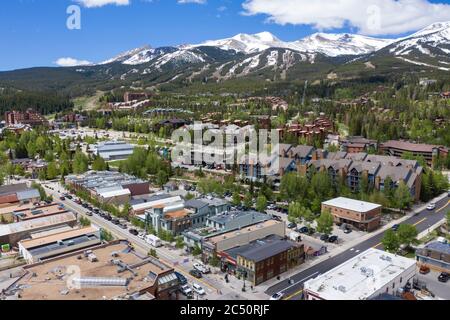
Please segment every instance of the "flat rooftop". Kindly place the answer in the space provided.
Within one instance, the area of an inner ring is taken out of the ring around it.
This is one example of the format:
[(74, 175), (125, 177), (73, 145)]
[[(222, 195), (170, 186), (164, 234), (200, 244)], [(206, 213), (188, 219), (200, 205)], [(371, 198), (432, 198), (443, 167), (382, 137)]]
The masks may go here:
[(259, 229), (267, 228), (268, 227), (279, 224), (283, 223), (285, 222), (281, 222), (274, 220), (268, 220), (263, 222), (243, 228), (243, 229), (232, 231), (208, 238), (207, 241), (208, 242), (215, 244), (223, 240), (228, 239), (244, 234), (253, 232)]
[(24, 240), (20, 242), (24, 248), (29, 249), (41, 246), (61, 240), (69, 239), (91, 233), (97, 232), (99, 230), (92, 226), (88, 227), (66, 231), (61, 232), (54, 234), (28, 240)]
[[(25, 300), (97, 300), (126, 299), (134, 293), (142, 291), (154, 286), (157, 281), (160, 285), (177, 279), (172, 269), (153, 257), (143, 258), (137, 255), (129, 246), (128, 241), (116, 241), (116, 242), (91, 248), (92, 254), (95, 255), (97, 261), (93, 262), (86, 258), (83, 250), (25, 267), (27, 273), (14, 284), (8, 288), (6, 294), (20, 293), (20, 299)], [(81, 270), (82, 279), (91, 283), (97, 283), (97, 285), (83, 286), (77, 289), (68, 289), (68, 280), (73, 271), (68, 267), (76, 266)], [(112, 260), (118, 261), (129, 267), (124, 269), (114, 264)]]
[(67, 223), (76, 221), (76, 218), (74, 214), (70, 212), (66, 212), (64, 213), (58, 214), (45, 217), (42, 217), (21, 222), (14, 223), (5, 225), (0, 225), (0, 236), (6, 236), (11, 234), (39, 229), (53, 226), (55, 225)]
[(348, 198), (343, 197), (339, 197), (322, 203), (324, 205), (326, 205), (340, 208), (357, 212), (369, 212), (375, 209), (380, 208), (383, 206), (376, 204), (359, 200), (356, 200)]
[(322, 298), (328, 300), (363, 300), (369, 298), (378, 290), (399, 276), (405, 271), (410, 268), (415, 268), (416, 262), (415, 260), (388, 253), (377, 249), (371, 248), (331, 270), (313, 279), (307, 281), (304, 285), (304, 289), (317, 294)]
[(18, 217), (19, 220), (24, 221), (41, 217), (49, 216), (61, 213), (67, 212), (67, 210), (60, 204), (55, 204), (57, 203), (49, 205), (28, 208), (24, 210), (17, 210), (13, 212), (14, 215)]

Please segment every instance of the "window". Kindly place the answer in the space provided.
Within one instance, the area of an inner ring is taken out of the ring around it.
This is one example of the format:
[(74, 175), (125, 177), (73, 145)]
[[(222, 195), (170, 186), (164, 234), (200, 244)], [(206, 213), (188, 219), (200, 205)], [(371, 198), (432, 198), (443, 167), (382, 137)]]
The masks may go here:
[(396, 288), (395, 287), (395, 283), (392, 284), (392, 289)]

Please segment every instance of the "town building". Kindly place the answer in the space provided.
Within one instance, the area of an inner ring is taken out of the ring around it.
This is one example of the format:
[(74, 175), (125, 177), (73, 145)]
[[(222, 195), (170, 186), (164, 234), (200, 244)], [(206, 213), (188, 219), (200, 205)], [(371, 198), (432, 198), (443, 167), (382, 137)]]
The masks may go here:
[(19, 166), (23, 168), (25, 172), (30, 174), (32, 179), (37, 179), (42, 171), (45, 171), (48, 165), (49, 164), (45, 161), (41, 159), (35, 160), (27, 158), (23, 158), (19, 159), (14, 159), (10, 162), (14, 165)]
[(58, 233), (21, 241), (18, 244), (20, 255), (30, 264), (46, 260), (51, 258), (94, 246), (101, 244), (100, 230), (94, 226), (64, 231)]
[(32, 234), (42, 231), (48, 231), (57, 229), (63, 227), (73, 227), (77, 222), (76, 216), (70, 212), (66, 212), (57, 214), (14, 223), (0, 225), (0, 244), (9, 244), (14, 247), (19, 241), (31, 237)]
[(344, 224), (351, 226), (359, 230), (368, 231), (372, 231), (380, 227), (382, 206), (377, 204), (341, 197), (340, 197), (322, 203), (322, 212), (327, 211), (327, 210), (333, 215), (335, 223)]
[(46, 126), (50, 123), (39, 113), (31, 109), (27, 109), (26, 111), (9, 111), (5, 113), (5, 118), (6, 126), (23, 125), (29, 125), (32, 127), (42, 126)]
[(135, 146), (125, 142), (121, 141), (109, 141), (107, 142), (101, 142), (96, 145), (94, 145), (92, 149), (95, 154), (100, 157), (107, 161), (124, 160), (134, 153)]
[(146, 99), (150, 96), (147, 93), (143, 92), (125, 92), (124, 95), (123, 100), (124, 98), (124, 102), (128, 102), (140, 100)]
[(256, 286), (302, 264), (305, 260), (304, 244), (295, 243), (277, 235), (269, 235), (267, 237), (252, 241), (247, 244), (236, 247), (217, 253), (221, 260), (221, 270), (229, 272), (234, 272), (238, 277), (250, 282), (251, 285)]
[(38, 190), (33, 188), (29, 188), (26, 183), (21, 183), (19, 184), (15, 184), (0, 186), (0, 205), (3, 207), (19, 204), (32, 203), (40, 201), (40, 194)]
[(349, 153), (356, 153), (367, 152), (371, 150), (376, 151), (378, 147), (378, 142), (375, 140), (367, 139), (363, 137), (359, 136), (351, 136), (339, 140), (339, 144), (342, 152), (343, 151)]
[(16, 210), (10, 212), (11, 218), (16, 222), (26, 221), (39, 218), (44, 217), (55, 215), (63, 213), (68, 212), (66, 208), (61, 204), (53, 203), (51, 204), (39, 205), (30, 207)]
[(449, 151), (447, 147), (441, 146), (425, 144), (412, 143), (412, 142), (396, 140), (390, 140), (380, 145), (380, 152), (387, 155), (401, 158), (405, 153), (409, 153), (415, 157), (423, 157), (429, 166), (433, 166), (436, 161), (440, 158), (447, 158)]
[(264, 221), (253, 223), (241, 228), (237, 227), (230, 229), (220, 231), (216, 231), (204, 237), (201, 242), (202, 256), (203, 261), (208, 261), (212, 258), (218, 256), (219, 253), (235, 247), (245, 245), (253, 241), (264, 238), (270, 235), (277, 235), (284, 238), (286, 234), (286, 228), (285, 223), (273, 220)]
[(143, 195), (147, 195), (149, 192), (150, 186), (149, 182), (123, 173), (110, 171), (89, 171), (83, 174), (66, 176), (65, 181), (69, 188), (75, 191), (83, 191), (88, 192), (91, 197), (95, 198), (104, 203), (110, 203), (118, 205), (124, 204), (131, 201), (132, 197)]
[(412, 281), (416, 274), (416, 264), (415, 260), (385, 252), (377, 249), (371, 248), (353, 258), (346, 261), (342, 264), (304, 283), (304, 294), (307, 300), (366, 300), (374, 298), (384, 294), (388, 294), (397, 295), (399, 289), (405, 287), (408, 282), (412, 285)]
[[(179, 282), (173, 268), (168, 266), (156, 258), (143, 256), (134, 251), (130, 243), (123, 240), (118, 240), (110, 243), (92, 247), (86, 250), (80, 250), (32, 264), (24, 267), (25, 274), (1, 293), (4, 299), (38, 300), (133, 300), (176, 299), (178, 294)], [(79, 271), (74, 275), (75, 270)]]
[(416, 249), (416, 258), (419, 264), (424, 265), (439, 272), (445, 272), (450, 273), (450, 244), (441, 242), (434, 241), (434, 242), (429, 243), (422, 248)]

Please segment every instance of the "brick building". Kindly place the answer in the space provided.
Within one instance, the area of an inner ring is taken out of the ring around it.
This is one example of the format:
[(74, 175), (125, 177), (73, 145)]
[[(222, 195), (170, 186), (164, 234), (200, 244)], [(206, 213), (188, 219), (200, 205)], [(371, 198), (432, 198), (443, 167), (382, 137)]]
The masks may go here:
[(27, 109), (26, 111), (9, 111), (5, 113), (5, 118), (6, 126), (12, 126), (20, 124), (25, 125), (29, 125), (33, 127), (41, 126), (45, 126), (49, 124), (47, 120), (43, 116), (37, 112), (31, 109)]
[(343, 223), (350, 225), (359, 230), (368, 231), (372, 231), (378, 228), (380, 224), (382, 206), (377, 204), (341, 197), (340, 197), (322, 203), (322, 212), (329, 210), (332, 215), (333, 215), (335, 223)]

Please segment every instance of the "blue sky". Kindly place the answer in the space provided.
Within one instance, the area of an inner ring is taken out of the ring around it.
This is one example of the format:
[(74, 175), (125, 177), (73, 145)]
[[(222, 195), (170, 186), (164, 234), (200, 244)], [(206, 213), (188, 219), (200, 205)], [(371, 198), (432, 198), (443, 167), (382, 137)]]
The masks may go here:
[[(361, 14), (370, 9), (367, 3), (361, 7), (361, 0), (340, 0), (341, 7), (333, 7), (330, 0), (70, 0), (9, 0), (1, 2), (0, 19), (0, 34), (2, 41), (0, 56), (0, 70), (8, 70), (38, 66), (56, 66), (56, 62), (59, 58), (66, 57), (94, 62), (103, 61), (121, 52), (147, 44), (154, 46), (175, 45), (186, 43), (199, 43), (207, 40), (229, 37), (239, 33), (255, 33), (268, 30), (284, 41), (296, 40), (317, 31), (344, 32), (352, 32), (378, 36), (392, 37), (410, 33), (434, 22), (450, 20), (450, 0), (435, 1), (423, 0), (370, 0), (371, 4), (378, 5), (381, 11), (376, 13), (383, 19), (383, 31), (374, 31), (365, 27), (365, 20), (360, 18)], [(67, 7), (74, 4), (80, 5), (81, 11), (81, 30), (69, 30), (66, 26), (66, 21), (69, 16), (66, 12)], [(178, 3), (183, 2), (203, 2), (202, 3)], [(418, 9), (411, 11), (412, 6)]]

